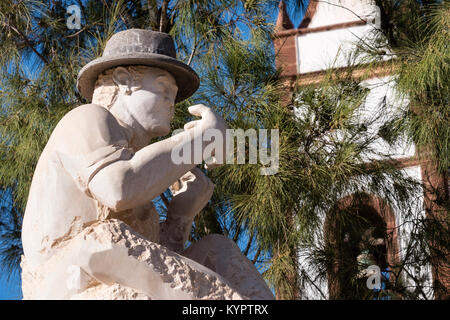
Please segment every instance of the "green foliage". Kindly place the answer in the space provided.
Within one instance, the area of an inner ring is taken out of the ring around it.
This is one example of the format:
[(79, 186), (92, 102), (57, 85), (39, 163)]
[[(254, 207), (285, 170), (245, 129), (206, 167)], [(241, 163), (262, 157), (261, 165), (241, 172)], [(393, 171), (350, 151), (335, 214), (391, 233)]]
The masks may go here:
[(411, 112), (407, 115), (406, 128), (410, 134), (412, 139), (425, 153), (429, 153), (438, 165), (441, 172), (445, 172), (450, 165), (449, 159), (450, 149), (450, 49), (448, 45), (450, 21), (450, 4), (445, 2), (442, 6), (429, 8), (426, 12), (426, 16), (418, 21), (418, 27), (422, 29), (423, 38), (408, 48), (408, 53), (401, 56), (403, 64), (399, 74), (399, 87), (411, 97)]
[[(0, 229), (3, 244), (13, 244), (19, 249), (4, 251), (2, 258), (7, 272), (18, 266), (21, 252), (20, 243), (21, 222), (35, 165), (54, 127), (61, 117), (71, 109), (86, 102), (76, 90), (76, 76), (81, 67), (89, 61), (101, 55), (106, 42), (113, 33), (127, 28), (147, 28), (168, 32), (174, 37), (179, 53), (179, 58), (192, 66), (202, 75), (204, 66), (217, 63), (219, 69), (225, 62), (215, 57), (235, 44), (243, 48), (250, 43), (255, 44), (264, 40), (268, 45), (270, 25), (264, 15), (276, 6), (278, 1), (149, 1), (131, 0), (113, 1), (109, 0), (95, 1), (49, 1), (30, 0), (24, 1), (6, 0), (0, 2), (0, 152), (0, 185), (4, 193), (10, 194), (8, 204), (2, 212)], [(192, 118), (186, 111), (187, 106), (201, 101), (203, 94), (215, 91), (203, 85), (198, 95), (178, 105), (173, 126), (179, 128)], [(67, 14), (65, 9), (72, 4), (80, 5), (82, 17), (80, 30), (69, 30), (66, 25)], [(224, 224), (219, 225), (215, 216), (221, 210), (210, 207), (197, 226), (208, 225), (208, 232), (223, 232)], [(266, 34), (256, 41), (248, 40), (255, 34)], [(218, 103), (212, 103), (213, 107), (219, 110), (223, 107)], [(200, 235), (205, 228), (195, 227)], [(248, 68), (246, 74), (253, 75)], [(230, 43), (226, 48), (223, 43)], [(239, 240), (239, 232), (235, 240)]]
[[(395, 62), (398, 69), (397, 87), (410, 98), (410, 109), (405, 111), (386, 125), (386, 134), (394, 138), (406, 133), (412, 143), (416, 144), (420, 151), (420, 156), (426, 159), (432, 157), (440, 172), (444, 173), (450, 165), (449, 161), (450, 145), (449, 105), (450, 63), (450, 50), (448, 45), (450, 17), (450, 6), (448, 2), (424, 1), (420, 4), (416, 1), (410, 0), (395, 4), (389, 1), (378, 1), (377, 3), (385, 14), (380, 32), (388, 39), (389, 45), (396, 57)], [(374, 47), (364, 49), (374, 54)]]
[(0, 254), (2, 258), (2, 262), (0, 269), (2, 272), (0, 277), (9, 280), (13, 274), (18, 272), (20, 269), (18, 256), (19, 258), (22, 253), (22, 249), (20, 236), (21, 222), (21, 215), (12, 210), (16, 210), (12, 202), (11, 193), (7, 191), (1, 191), (0, 196), (0, 214), (2, 218), (0, 220)]
[[(447, 2), (422, 1), (422, 5), (415, 1), (377, 1), (377, 5), (381, 8), (382, 20), (379, 41), (374, 43), (360, 43), (361, 52), (354, 52), (355, 57), (361, 53), (370, 53), (365, 62), (372, 61), (365, 66), (370, 70), (371, 65), (377, 66), (385, 57), (394, 58), (385, 66), (393, 66), (397, 74), (394, 80), (401, 97), (408, 97), (410, 107), (396, 110), (397, 115), (383, 123), (378, 133), (380, 137), (391, 145), (403, 143), (406, 136), (408, 144), (414, 144), (420, 158), (426, 161), (431, 159), (440, 174), (445, 175), (449, 166), (449, 110), (448, 105), (449, 95), (449, 56), (448, 39), (449, 7)], [(419, 214), (421, 204), (413, 200), (413, 195), (418, 194), (413, 182), (409, 184), (398, 180), (393, 182), (391, 190), (386, 190), (385, 181), (382, 176), (374, 175), (369, 178), (376, 188), (380, 188), (381, 194), (373, 190), (367, 193), (377, 194), (388, 203), (403, 203), (399, 211), (405, 221), (404, 225), (398, 227), (398, 231), (409, 229), (411, 233), (401, 232), (398, 237), (403, 239), (402, 260), (390, 265), (394, 279), (389, 289), (392, 297), (407, 299), (426, 299), (430, 297), (429, 293), (430, 286), (443, 297), (449, 294), (439, 282), (430, 283), (430, 274), (418, 276), (410, 270), (420, 269), (421, 265), (428, 264), (432, 267), (443, 266), (448, 260), (449, 239), (448, 235), (449, 217), (449, 201), (447, 189), (422, 186), (432, 197), (433, 212), (429, 211), (425, 217)], [(352, 261), (351, 257), (343, 258), (335, 254), (343, 248), (326, 246), (326, 234), (322, 241), (305, 244), (301, 254), (307, 263), (301, 275), (306, 282), (323, 281), (328, 277), (329, 290), (336, 290), (336, 282), (330, 281), (330, 270), (336, 267), (335, 263), (340, 263), (341, 267), (346, 265), (345, 261)], [(362, 223), (339, 211), (340, 215), (334, 215), (332, 220), (344, 230), (357, 229)], [(354, 284), (347, 278), (344, 282), (351, 286), (343, 289), (341, 297), (352, 299), (361, 297), (356, 280)], [(358, 208), (362, 199), (353, 200), (353, 207)], [(339, 272), (336, 277), (343, 277), (346, 272)], [(356, 264), (350, 263), (348, 268), (354, 268)], [(383, 168), (388, 172), (393, 170), (387, 168)], [(315, 237), (320, 240), (321, 235)]]
[[(355, 194), (355, 207), (368, 193), (377, 196), (386, 203), (395, 203), (407, 220), (415, 221), (406, 256), (398, 267), (396, 290), (406, 296), (400, 272), (430, 259), (425, 239), (432, 237), (430, 230), (441, 230), (432, 223), (421, 221), (411, 199), (417, 192), (417, 184), (404, 176), (387, 161), (366, 163), (386, 156), (373, 148), (373, 142), (379, 139), (394, 143), (406, 133), (420, 146), (428, 146), (444, 168), (448, 165), (448, 46), (444, 41), (448, 34), (448, 4), (435, 8), (439, 14), (425, 16), (426, 28), (407, 23), (407, 16), (383, 4), (384, 16), (383, 23), (392, 47), (396, 50), (400, 62), (399, 85), (411, 98), (414, 113), (407, 111), (375, 132), (367, 129), (382, 117), (364, 120), (358, 110), (367, 97), (367, 89), (352, 77), (353, 69), (328, 74), (319, 86), (296, 88), (289, 109), (281, 101), (285, 92), (274, 64), (269, 13), (276, 8), (278, 1), (136, 1), (77, 1), (82, 10), (82, 30), (68, 30), (65, 24), (67, 1), (7, 1), (0, 2), (0, 160), (0, 185), (3, 191), (2, 199), (11, 199), (11, 204), (2, 206), (0, 231), (3, 266), (7, 269), (17, 268), (20, 255), (20, 224), (33, 172), (39, 156), (58, 120), (70, 109), (86, 102), (76, 91), (76, 76), (79, 69), (87, 62), (100, 55), (107, 40), (114, 32), (128, 28), (147, 28), (169, 32), (175, 39), (180, 59), (189, 64), (201, 75), (201, 87), (193, 97), (177, 105), (172, 126), (176, 130), (192, 119), (186, 107), (199, 102), (210, 106), (222, 114), (232, 128), (253, 129), (278, 129), (280, 140), (278, 174), (265, 176), (260, 174), (261, 164), (225, 165), (207, 173), (216, 185), (212, 200), (194, 223), (191, 242), (209, 233), (223, 233), (239, 243), (242, 250), (260, 269), (280, 298), (298, 298), (300, 289), (315, 287), (319, 291), (317, 283), (325, 281), (335, 259), (335, 250), (327, 244), (326, 221), (330, 216), (345, 229), (357, 229), (366, 221), (355, 221), (353, 211), (335, 215), (336, 203), (348, 194)], [(417, 292), (408, 298), (421, 297), (423, 279), (416, 279)], [(166, 208), (161, 200), (158, 207), (163, 219)], [(448, 239), (437, 232), (443, 246), (448, 245)], [(300, 1), (290, 1), (289, 6), (298, 9)], [(170, 192), (166, 191), (164, 196), (170, 200)], [(299, 257), (303, 258), (304, 264), (299, 265)]]

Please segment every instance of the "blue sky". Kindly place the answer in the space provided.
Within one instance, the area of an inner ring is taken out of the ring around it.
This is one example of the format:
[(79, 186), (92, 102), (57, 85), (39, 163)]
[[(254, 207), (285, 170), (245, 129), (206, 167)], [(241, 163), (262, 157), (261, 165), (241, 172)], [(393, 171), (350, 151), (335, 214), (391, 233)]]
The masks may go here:
[(21, 282), (20, 276), (17, 272), (16, 274), (12, 275), (10, 281), (6, 281), (6, 277), (1, 275), (0, 280), (0, 300), (15, 300), (22, 299)]
[[(20, 275), (19, 271), (10, 277), (9, 281), (7, 281), (7, 277), (3, 274), (0, 273), (0, 300), (15, 300), (22, 299), (21, 282)], [(292, 21), (295, 27), (299, 24), (301, 19), (302, 13), (296, 16), (298, 17), (293, 18)], [(278, 11), (274, 11), (272, 17), (273, 21), (275, 23)], [(289, 15), (292, 17), (292, 14)]]

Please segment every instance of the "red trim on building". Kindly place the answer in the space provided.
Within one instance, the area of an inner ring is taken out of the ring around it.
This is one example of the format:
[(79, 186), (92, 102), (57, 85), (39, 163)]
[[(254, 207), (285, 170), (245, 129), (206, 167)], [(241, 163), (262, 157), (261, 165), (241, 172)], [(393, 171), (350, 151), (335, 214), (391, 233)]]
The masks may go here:
[[(430, 160), (421, 165), (422, 180), (424, 188), (424, 203), (428, 225), (434, 230), (439, 230), (438, 235), (442, 233), (449, 233), (449, 214), (445, 207), (441, 204), (444, 201), (449, 201), (448, 178), (445, 174), (439, 174), (437, 168)], [(432, 258), (431, 264), (432, 268), (433, 283), (435, 299), (450, 300), (450, 255), (449, 248), (443, 247), (436, 242), (431, 238), (429, 244), (431, 248)], [(431, 232), (431, 237), (435, 232)]]
[(319, 1), (317, 0), (310, 0), (308, 4), (308, 6), (304, 16), (298, 28), (307, 28), (316, 12)]
[(293, 76), (297, 75), (297, 67), (296, 46), (295, 35), (290, 37), (278, 38), (274, 39), (274, 44), (276, 56), (276, 62), (275, 60), (276, 67), (282, 69), (281, 76), (284, 77), (289, 76)]
[(286, 6), (284, 2), (285, 1), (280, 1), (278, 8), (279, 8), (279, 11), (276, 23), (276, 30), (280, 31), (288, 29), (292, 29), (294, 28), (293, 24), (290, 19), (288, 13), (287, 15)]
[[(396, 67), (394, 62), (393, 64), (391, 60), (386, 62), (380, 62), (373, 66), (365, 65), (361, 65), (356, 68), (352, 69), (352, 77), (356, 79), (365, 80), (379, 77), (383, 77), (388, 76), (394, 74)], [(351, 69), (348, 67), (341, 67), (322, 71), (317, 71), (300, 74), (290, 75), (292, 74), (283, 74), (281, 75), (289, 79), (290, 81), (300, 86), (307, 85), (312, 85), (319, 84), (323, 79), (327, 72), (327, 71), (332, 70), (338, 72), (343, 72)]]
[(299, 35), (311, 33), (321, 32), (352, 27), (366, 25), (368, 21), (364, 20), (357, 20), (359, 21), (354, 21), (335, 24), (311, 28), (303, 28), (288, 30), (281, 31), (277, 32), (274, 36), (274, 38), (278, 38), (287, 37), (294, 35)]

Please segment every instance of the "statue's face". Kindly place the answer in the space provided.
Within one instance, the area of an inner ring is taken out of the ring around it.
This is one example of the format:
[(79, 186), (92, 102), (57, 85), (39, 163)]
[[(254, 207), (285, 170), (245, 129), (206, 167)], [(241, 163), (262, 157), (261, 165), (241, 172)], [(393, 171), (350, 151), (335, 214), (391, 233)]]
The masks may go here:
[(153, 136), (160, 136), (167, 135), (170, 131), (170, 123), (173, 117), (175, 100), (177, 94), (178, 88), (175, 80), (171, 74), (164, 70), (156, 68), (148, 68), (143, 76), (140, 89), (127, 96), (126, 102), (129, 115), (146, 131)]
[[(170, 123), (173, 117), (175, 101), (178, 89), (176, 82), (172, 75), (167, 71), (157, 68), (144, 67), (141, 71), (143, 76), (140, 84), (132, 84), (132, 77), (126, 68), (118, 67), (113, 71), (113, 79), (118, 88), (118, 96), (116, 101), (110, 110), (117, 118), (132, 128), (140, 135), (144, 131), (148, 137), (164, 136), (170, 132)], [(137, 89), (132, 91), (132, 85), (138, 85)]]

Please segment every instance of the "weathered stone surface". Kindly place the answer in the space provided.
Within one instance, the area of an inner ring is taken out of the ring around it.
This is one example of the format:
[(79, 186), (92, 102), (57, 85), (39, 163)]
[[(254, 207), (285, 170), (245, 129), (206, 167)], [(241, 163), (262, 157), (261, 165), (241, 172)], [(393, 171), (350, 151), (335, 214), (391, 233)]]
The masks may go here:
[(110, 286), (103, 284), (98, 284), (97, 286), (91, 287), (82, 292), (71, 297), (71, 300), (151, 300), (150, 297), (136, 290), (129, 288), (116, 284)]
[[(160, 245), (151, 242), (144, 239), (123, 222), (113, 219), (93, 224), (85, 228), (82, 232), (69, 241), (64, 241), (59, 244), (58, 251), (47, 263), (35, 270), (29, 270), (24, 259), (22, 264), (23, 270), (23, 289), (24, 299), (181, 299), (242, 299), (246, 298), (234, 290), (223, 277), (209, 269), (187, 258), (173, 252)], [(133, 288), (124, 286), (120, 283), (109, 283), (108, 277), (97, 268), (103, 268), (110, 261), (123, 261), (121, 265), (110, 265), (111, 270), (117, 277), (126, 276), (130, 271), (134, 273), (141, 273), (140, 282)], [(66, 269), (65, 273), (57, 272)], [(80, 270), (76, 271), (77, 266)]]
[(205, 237), (188, 248), (183, 254), (187, 257), (209, 268), (219, 274), (227, 280), (233, 288), (243, 295), (253, 300), (270, 300), (274, 299), (272, 292), (269, 289), (263, 278), (249, 259), (243, 255), (241, 251), (234, 241), (224, 236), (215, 234), (212, 234)]

